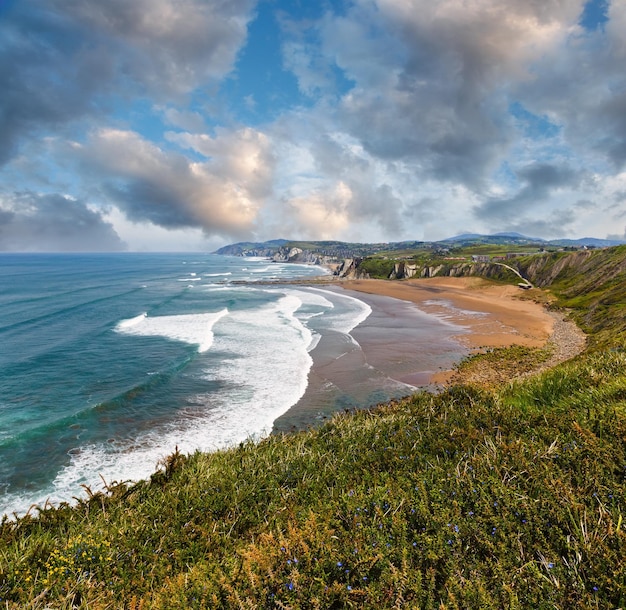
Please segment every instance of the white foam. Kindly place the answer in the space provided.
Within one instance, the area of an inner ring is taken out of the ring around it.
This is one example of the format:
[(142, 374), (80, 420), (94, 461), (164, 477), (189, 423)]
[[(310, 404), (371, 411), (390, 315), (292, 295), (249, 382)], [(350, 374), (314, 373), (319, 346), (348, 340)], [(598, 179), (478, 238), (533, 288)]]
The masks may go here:
[(215, 334), (213, 350), (217, 357), (207, 360), (206, 379), (219, 381), (224, 391), (194, 397), (198, 408), (190, 409), (177, 421), (140, 435), (136, 439), (104, 444), (83, 446), (71, 455), (69, 465), (60, 470), (51, 487), (32, 495), (4, 495), (0, 512), (8, 510), (24, 513), (32, 503), (43, 504), (49, 496), (54, 502), (73, 501), (74, 496), (85, 496), (80, 485), (87, 485), (94, 492), (103, 488), (102, 481), (135, 481), (151, 476), (159, 460), (170, 454), (178, 447), (181, 452), (210, 451), (235, 445), (249, 438), (258, 439), (269, 433), (276, 418), (283, 414), (301, 398), (307, 386), (312, 360), (307, 350), (317, 338), (295, 316), (303, 302), (294, 294), (288, 294), (260, 308), (229, 312), (156, 317), (136, 316), (133, 325), (128, 325), (129, 320), (123, 321), (117, 327), (118, 332), (141, 335), (156, 334), (198, 343), (199, 327), (212, 326), (218, 319), (222, 320)]
[[(188, 282), (193, 281), (191, 282), (199, 281), (202, 279), (198, 277), (189, 277), (187, 278), (180, 278), (176, 281), (183, 282)], [(194, 275), (196, 274), (191, 274)]]
[(270, 431), (274, 421), (300, 399), (305, 392), (312, 360), (307, 350), (313, 340), (312, 332), (295, 316), (303, 301), (292, 293), (279, 298), (276, 302), (257, 309), (233, 312), (221, 326), (213, 348), (222, 355), (220, 368), (215, 372), (207, 372), (207, 376), (229, 384), (229, 404), (224, 406), (223, 416), (228, 420), (234, 402), (245, 414), (245, 422), (237, 414), (232, 423), (245, 430), (246, 436)]
[(147, 316), (147, 313), (144, 312), (136, 317), (122, 321), (117, 325), (116, 330), (121, 331), (131, 328), (142, 322)]
[(228, 314), (227, 308), (215, 313), (190, 314), (150, 317), (146, 314), (127, 320), (123, 320), (116, 326), (115, 330), (123, 334), (142, 336), (158, 336), (191, 344), (198, 345), (198, 352), (206, 352), (211, 346), (215, 337), (212, 330), (216, 322)]
[[(281, 293), (294, 295), (301, 300), (302, 304), (321, 307), (323, 308), (334, 309), (334, 304), (328, 299), (320, 294), (312, 292), (313, 289), (308, 290), (292, 289), (287, 288), (287, 289), (280, 291)], [(279, 291), (271, 291), (275, 293)]]
[(312, 352), (317, 346), (319, 343), (321, 339), (321, 334), (317, 333), (312, 333), (312, 338), (310, 343), (307, 349), (308, 352)]
[(232, 272), (226, 272), (222, 273), (207, 273), (203, 275), (206, 277), (220, 277), (231, 276), (232, 274)]
[(372, 308), (366, 303), (354, 297), (325, 290), (324, 289), (310, 288), (310, 290), (320, 292), (338, 299), (342, 300), (347, 309), (344, 313), (333, 315), (329, 319), (332, 329), (349, 335), (352, 330), (367, 319), (372, 312)]

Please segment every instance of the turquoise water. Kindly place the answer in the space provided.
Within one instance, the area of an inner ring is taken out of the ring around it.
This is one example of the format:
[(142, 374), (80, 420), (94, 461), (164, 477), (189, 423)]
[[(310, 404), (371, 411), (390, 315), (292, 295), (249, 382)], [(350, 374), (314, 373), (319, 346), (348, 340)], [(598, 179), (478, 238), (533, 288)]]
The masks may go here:
[(370, 405), (410, 393), (438, 368), (448, 368), (459, 356), (459, 344), (450, 339), (461, 330), (421, 312), (410, 303), (342, 290), (294, 284), (291, 280), (326, 273), (319, 267), (278, 263), (266, 260), (199, 254), (0, 254), (0, 514), (23, 513), (33, 504), (68, 502), (85, 495), (84, 485), (95, 491), (107, 483), (139, 480), (153, 474), (159, 462), (178, 447), (181, 452), (210, 451), (281, 430), (308, 425), (344, 408)]
[(68, 501), (81, 493), (83, 484), (99, 489), (102, 475), (107, 482), (144, 478), (154, 471), (158, 461), (178, 447), (183, 451), (212, 450), (269, 432), (273, 421), (297, 402), (304, 392), (311, 363), (310, 351), (320, 336), (314, 325), (326, 326), (347, 332), (368, 314), (369, 308), (359, 301), (293, 287), (272, 287), (253, 283), (264, 280), (318, 275), (324, 271), (316, 267), (271, 263), (267, 261), (199, 254), (18, 255), (0, 254), (0, 513), (26, 510), (33, 503)]

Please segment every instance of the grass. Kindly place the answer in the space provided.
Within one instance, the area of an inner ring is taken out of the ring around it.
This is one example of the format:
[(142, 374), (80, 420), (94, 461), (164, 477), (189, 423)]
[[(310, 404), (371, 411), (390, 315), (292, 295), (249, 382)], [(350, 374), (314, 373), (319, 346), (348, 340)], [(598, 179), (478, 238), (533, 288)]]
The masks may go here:
[(517, 345), (508, 347), (496, 348), (490, 348), (485, 351), (474, 354), (460, 362), (452, 375), (451, 382), (476, 385), (495, 388), (504, 384), (514, 378), (532, 373), (549, 360), (552, 354), (551, 347), (533, 348)]
[[(0, 526), (0, 608), (14, 609), (319, 608), (615, 608), (626, 606), (626, 354), (618, 338), (610, 347), (596, 346), (580, 357), (528, 379), (491, 385), (488, 389), (459, 384), (437, 395), (423, 393), (371, 409), (341, 414), (319, 429), (271, 437), (214, 454), (171, 455), (151, 479), (132, 486), (111, 483), (106, 493), (91, 493), (75, 507), (43, 508), (15, 521), (4, 520)], [(520, 349), (483, 354), (483, 364), (506, 371), (534, 365), (545, 356), (541, 351)]]

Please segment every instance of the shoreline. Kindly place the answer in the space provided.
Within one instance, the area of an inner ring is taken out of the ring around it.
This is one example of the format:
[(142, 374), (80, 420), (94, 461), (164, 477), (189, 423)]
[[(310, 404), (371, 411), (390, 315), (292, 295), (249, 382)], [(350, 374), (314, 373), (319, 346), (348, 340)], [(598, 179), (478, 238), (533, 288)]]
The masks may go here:
[(560, 313), (548, 311), (544, 305), (526, 298), (517, 286), (495, 284), (481, 278), (443, 278), (434, 278), (393, 281), (381, 280), (341, 280), (305, 283), (336, 292), (344, 292), (362, 300), (372, 307), (372, 315), (351, 332), (360, 349), (333, 360), (333, 351), (337, 349), (330, 338), (311, 353), (313, 362), (306, 393), (289, 411), (274, 422), (273, 431), (278, 432), (303, 428), (320, 423), (337, 411), (357, 407), (366, 408), (395, 398), (391, 396), (375, 400), (375, 394), (362, 393), (355, 402), (342, 395), (325, 403), (324, 393), (330, 386), (334, 390), (351, 375), (355, 377), (354, 384), (361, 383), (359, 367), (366, 366), (381, 375), (378, 382), (385, 383), (385, 378), (406, 385), (404, 397), (422, 389), (439, 389), (459, 379), (454, 369), (465, 357), (492, 349), (518, 345), (531, 348), (551, 347), (553, 354), (537, 371), (553, 366), (581, 352), (585, 345), (585, 336), (576, 325)]
[(424, 388), (437, 386), (431, 380), (433, 376), (451, 368), (468, 354), (468, 349), (457, 339), (468, 330), (424, 311), (411, 302), (386, 296), (352, 291), (345, 284), (325, 284), (322, 291), (359, 299), (371, 308), (371, 314), (347, 335), (342, 332), (326, 331), (315, 348), (310, 352), (313, 362), (304, 396), (274, 423), (273, 432), (288, 431), (319, 424), (336, 412), (354, 408), (365, 408), (410, 395)]
[(381, 295), (412, 302), (425, 312), (449, 320), (455, 324), (468, 328), (469, 332), (463, 338), (465, 345), (472, 351), (488, 348), (521, 345), (528, 347), (540, 347), (546, 344), (553, 331), (554, 319), (543, 305), (527, 299), (521, 299), (521, 290), (516, 286), (494, 284), (480, 278), (470, 277), (455, 278), (444, 277), (425, 279), (392, 281), (382, 280), (348, 280), (345, 287), (358, 292)]

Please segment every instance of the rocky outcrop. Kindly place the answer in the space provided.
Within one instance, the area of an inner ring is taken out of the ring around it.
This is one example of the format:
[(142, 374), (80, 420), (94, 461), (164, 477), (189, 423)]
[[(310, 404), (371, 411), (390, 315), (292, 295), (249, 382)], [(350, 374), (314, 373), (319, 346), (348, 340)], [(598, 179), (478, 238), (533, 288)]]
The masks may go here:
[(394, 269), (389, 276), (389, 279), (408, 279), (414, 277), (418, 272), (421, 268), (416, 264), (410, 264), (407, 262), (399, 262), (394, 265)]
[(553, 283), (556, 278), (571, 271), (584, 271), (587, 262), (592, 258), (592, 252), (587, 251), (562, 254), (552, 254), (548, 253), (544, 255), (535, 257), (529, 261), (525, 267), (524, 271), (527, 277), (539, 287), (544, 287)]
[(281, 247), (273, 254), (272, 259), (275, 262), (294, 262), (299, 259), (297, 258), (303, 253), (303, 249), (293, 247), (291, 248), (285, 247)]
[(440, 276), (462, 277), (467, 276), (477, 276), (498, 279), (502, 279), (508, 273), (514, 273), (511, 271), (505, 271), (502, 267), (492, 263), (479, 263), (467, 262), (451, 264), (425, 265), (420, 265), (415, 263), (403, 262), (397, 262), (388, 279), (407, 279), (415, 277), (424, 278), (430, 278)]
[(334, 262), (333, 258), (321, 254), (312, 250), (303, 250), (302, 248), (285, 246), (278, 249), (271, 257), (273, 262), (282, 262), (317, 265), (328, 265)]
[(333, 274), (346, 279), (369, 279), (370, 277), (368, 273), (359, 267), (362, 260), (361, 258), (347, 258), (337, 268)]

